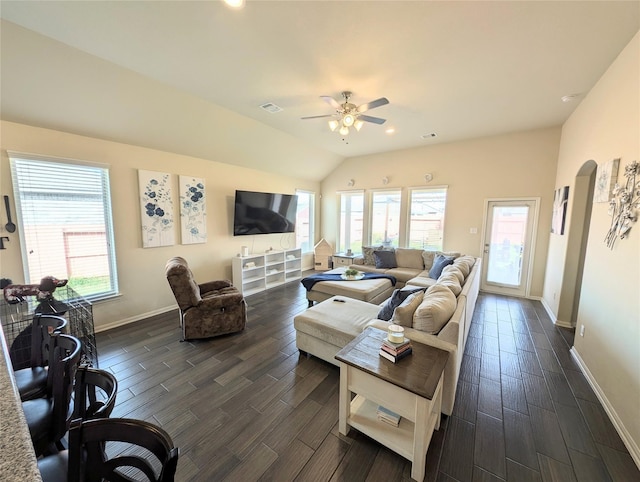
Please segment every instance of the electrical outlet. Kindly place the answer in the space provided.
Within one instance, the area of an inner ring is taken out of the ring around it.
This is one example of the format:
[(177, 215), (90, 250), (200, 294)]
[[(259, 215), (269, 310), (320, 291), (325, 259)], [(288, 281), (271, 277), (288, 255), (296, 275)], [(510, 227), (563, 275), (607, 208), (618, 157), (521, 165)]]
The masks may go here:
[(558, 294), (554, 292), (553, 296), (553, 300), (556, 300), (557, 295)]
[(584, 336), (585, 328), (585, 327), (582, 323), (580, 330), (580, 336), (582, 337)]
[(478, 233), (478, 229), (474, 227), (473, 227), (471, 228), (470, 229), (470, 234), (476, 234)]

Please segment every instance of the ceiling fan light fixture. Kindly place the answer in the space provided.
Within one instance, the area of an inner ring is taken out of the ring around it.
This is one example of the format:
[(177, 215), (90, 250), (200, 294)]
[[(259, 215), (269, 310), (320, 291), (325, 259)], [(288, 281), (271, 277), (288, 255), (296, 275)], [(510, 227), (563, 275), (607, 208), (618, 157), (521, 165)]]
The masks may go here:
[(358, 131), (360, 131), (360, 130), (364, 124), (364, 122), (360, 120), (356, 120), (354, 124), (354, 128)]
[(350, 127), (354, 125), (355, 120), (355, 116), (351, 114), (345, 114), (342, 120), (344, 126), (346, 127)]
[(347, 126), (344, 125), (340, 128), (339, 132), (341, 135), (345, 135), (345, 136), (349, 134), (349, 128)]
[(239, 9), (243, 8), (245, 4), (245, 0), (223, 0), (225, 4), (231, 8), (235, 9)]
[(332, 132), (336, 130), (338, 128), (339, 124), (339, 122), (335, 120), (329, 120), (328, 123), (329, 127)]

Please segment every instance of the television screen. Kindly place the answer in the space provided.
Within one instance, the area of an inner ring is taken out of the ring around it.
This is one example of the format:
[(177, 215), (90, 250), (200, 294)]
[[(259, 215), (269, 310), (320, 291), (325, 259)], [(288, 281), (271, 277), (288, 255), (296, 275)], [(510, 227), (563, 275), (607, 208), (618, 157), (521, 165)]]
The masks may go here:
[(243, 191), (236, 190), (235, 199), (234, 226), (234, 236), (259, 234), (288, 233), (294, 232), (297, 206), (297, 195)]

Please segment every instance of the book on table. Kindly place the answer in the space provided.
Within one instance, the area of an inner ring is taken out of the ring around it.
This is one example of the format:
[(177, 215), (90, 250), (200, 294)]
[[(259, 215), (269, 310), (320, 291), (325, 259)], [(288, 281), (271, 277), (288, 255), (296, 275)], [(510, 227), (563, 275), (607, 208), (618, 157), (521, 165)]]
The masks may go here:
[(412, 350), (412, 345), (408, 344), (397, 350), (390, 348), (386, 345), (382, 344), (381, 349), (393, 356), (397, 356), (403, 353), (408, 350)]
[(387, 348), (387, 351), (394, 353), (399, 353), (411, 346), (411, 341), (406, 337), (403, 342), (397, 343), (392, 342), (385, 338), (383, 341), (382, 347)]
[(382, 406), (378, 406), (377, 411), (377, 419), (384, 422), (396, 427), (398, 426), (400, 421), (401, 417), (400, 415)]
[(410, 346), (409, 348), (403, 351), (403, 352), (396, 355), (389, 354), (384, 348), (380, 348), (379, 355), (392, 362), (395, 363), (400, 360), (404, 358), (412, 353), (412, 349)]

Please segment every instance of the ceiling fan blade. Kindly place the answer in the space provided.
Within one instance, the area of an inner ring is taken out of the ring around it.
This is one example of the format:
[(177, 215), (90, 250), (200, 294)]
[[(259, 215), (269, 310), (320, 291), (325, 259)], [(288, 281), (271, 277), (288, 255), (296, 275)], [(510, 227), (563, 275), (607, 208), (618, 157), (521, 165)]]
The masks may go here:
[(359, 115), (357, 118), (360, 120), (367, 122), (378, 124), (380, 125), (386, 122), (386, 119), (365, 115)]
[(333, 98), (329, 96), (320, 96), (321, 98), (322, 99), (333, 107), (338, 110), (342, 108), (342, 106)]
[(369, 103), (360, 105), (357, 109), (357, 112), (361, 113), (371, 109), (385, 105), (389, 103), (388, 99), (384, 97), (377, 99), (370, 102)]
[(334, 117), (337, 115), (335, 114), (330, 114), (326, 115), (322, 115), (312, 116), (301, 117), (302, 120), (313, 119), (319, 118)]

